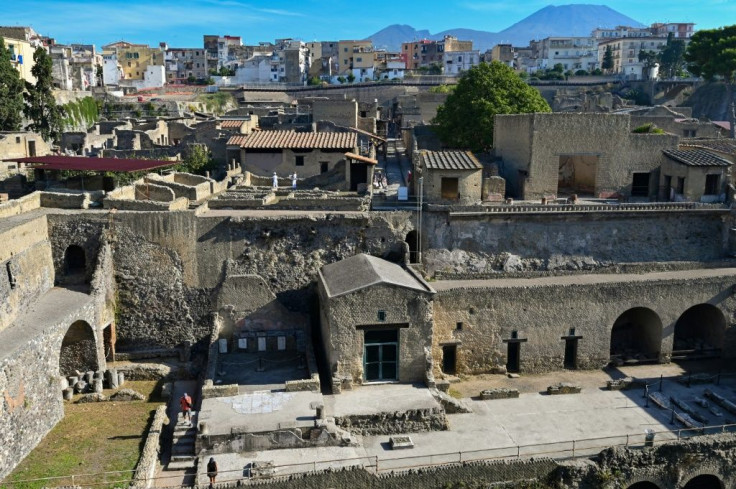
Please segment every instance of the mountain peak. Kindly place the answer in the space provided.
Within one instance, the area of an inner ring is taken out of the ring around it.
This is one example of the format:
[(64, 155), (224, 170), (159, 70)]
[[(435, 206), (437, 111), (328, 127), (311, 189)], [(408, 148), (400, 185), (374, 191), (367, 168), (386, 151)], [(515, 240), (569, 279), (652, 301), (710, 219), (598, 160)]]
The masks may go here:
[(432, 35), (428, 30), (417, 30), (411, 26), (396, 24), (387, 27), (369, 37), (377, 47), (381, 47), (391, 50), (399, 50), (402, 42), (407, 42), (424, 38), (440, 40), (446, 35), (454, 35), (461, 39), (474, 41), (474, 48), (484, 51), (501, 42), (522, 46), (528, 45), (529, 41), (554, 36), (589, 36), (593, 29), (623, 25), (635, 27), (643, 27), (641, 23), (605, 5), (583, 4), (558, 5), (548, 5), (509, 27), (497, 33), (460, 28), (450, 29)]

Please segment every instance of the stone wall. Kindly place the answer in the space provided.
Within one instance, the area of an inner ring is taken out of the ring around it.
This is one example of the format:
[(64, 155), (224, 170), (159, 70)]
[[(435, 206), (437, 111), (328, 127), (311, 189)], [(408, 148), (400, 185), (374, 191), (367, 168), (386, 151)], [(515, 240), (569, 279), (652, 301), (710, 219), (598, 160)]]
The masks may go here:
[[(330, 150), (315, 149), (311, 150), (297, 151), (286, 149), (274, 152), (259, 152), (255, 150), (246, 151), (242, 164), (245, 169), (255, 174), (263, 176), (271, 176), (274, 171), (282, 178), (296, 172), (299, 178), (305, 178), (320, 175), (322, 162), (326, 162), (329, 170), (333, 169), (338, 163), (345, 161), (344, 153), (348, 151), (355, 152), (354, 147), (350, 149)], [(305, 163), (301, 166), (296, 166), (296, 156), (302, 156)]]
[(16, 317), (28, 309), (39, 297), (53, 286), (55, 277), (50, 244), (48, 240), (47, 227), (47, 220), (45, 216), (40, 216), (34, 219), (29, 219), (14, 227), (0, 231), (0, 242), (4, 243), (0, 250), (0, 331), (10, 326)]
[(711, 261), (723, 258), (729, 249), (728, 230), (731, 226), (731, 217), (727, 210), (673, 212), (661, 211), (604, 213), (600, 212), (561, 213), (533, 212), (509, 216), (480, 213), (464, 215), (440, 212), (425, 212), (423, 239), (424, 259), (427, 271), (431, 276), (438, 271), (463, 273), (468, 275), (498, 271), (565, 270), (593, 269), (617, 263), (689, 261)]
[(37, 209), (41, 207), (41, 199), (40, 192), (34, 192), (26, 196), (8, 201), (0, 204), (0, 218), (4, 218), (21, 214)]
[(496, 117), (494, 128), (494, 149), (496, 156), (503, 160), (499, 166), (501, 174), (509, 183), (507, 189), (514, 198), (534, 199), (558, 194), (560, 156), (576, 155), (597, 157), (594, 195), (618, 194), (624, 197), (631, 196), (632, 176), (634, 172), (654, 172), (650, 181), (649, 198), (656, 198), (658, 191), (658, 170), (664, 161), (663, 149), (677, 149), (679, 138), (673, 135), (633, 134), (629, 116), (625, 114), (573, 114), (556, 113), (550, 114), (501, 115)]
[(358, 103), (354, 100), (340, 100), (312, 99), (307, 103), (311, 103), (312, 109), (312, 119), (314, 122), (325, 121), (330, 121), (338, 125), (348, 127), (358, 127)]
[(138, 462), (134, 476), (134, 481), (130, 486), (137, 488), (149, 488), (155, 484), (154, 478), (159, 462), (159, 455), (161, 447), (161, 435), (164, 428), (164, 424), (168, 424), (168, 419), (166, 413), (166, 405), (158, 407), (156, 411), (152, 422), (149, 428), (139, 461)]
[(442, 364), (442, 344), (457, 344), (457, 370), (462, 373), (489, 372), (493, 367), (506, 364), (507, 350), (503, 340), (511, 337), (512, 331), (518, 331), (519, 338), (528, 339), (521, 346), (521, 372), (537, 372), (559, 370), (564, 367), (565, 343), (562, 339), (572, 327), (581, 338), (578, 343), (577, 368), (597, 368), (607, 365), (610, 357), (611, 331), (616, 320), (629, 309), (639, 307), (650, 308), (661, 321), (659, 357), (667, 359), (672, 351), (675, 323), (686, 310), (697, 304), (712, 304), (722, 312), (727, 322), (722, 354), (730, 359), (736, 346), (736, 330), (733, 325), (736, 301), (732, 293), (734, 275), (726, 273), (707, 278), (690, 278), (688, 271), (666, 278), (661, 274), (651, 274), (644, 280), (633, 282), (582, 278), (574, 281), (549, 279), (539, 283), (524, 279), (498, 279), (475, 284), (471, 281), (447, 290), (440, 281), (433, 284), (438, 291), (434, 301), (433, 357), (437, 368)]

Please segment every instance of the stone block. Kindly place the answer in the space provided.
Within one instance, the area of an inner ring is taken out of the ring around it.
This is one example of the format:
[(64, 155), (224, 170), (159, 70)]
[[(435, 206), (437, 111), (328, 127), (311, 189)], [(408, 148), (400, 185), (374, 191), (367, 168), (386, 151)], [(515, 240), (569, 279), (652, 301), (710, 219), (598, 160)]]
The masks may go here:
[(486, 389), (480, 392), (479, 396), (481, 400), (491, 400), (500, 399), (517, 398), (519, 397), (519, 393), (518, 389), (512, 388), (494, 388), (490, 389)]
[(550, 395), (575, 394), (581, 392), (581, 386), (574, 384), (566, 382), (562, 382), (557, 384), (552, 385), (547, 388), (547, 393)]
[(87, 383), (81, 380), (74, 384), (74, 389), (76, 393), (82, 393), (87, 389), (88, 385)]
[(332, 381), (332, 393), (335, 394), (340, 394), (342, 391), (342, 380), (338, 378), (333, 378)]
[(633, 379), (629, 377), (626, 378), (610, 380), (609, 379), (606, 383), (608, 390), (616, 391), (617, 390), (623, 390), (627, 389), (632, 385)]
[(124, 385), (125, 380), (125, 376), (123, 372), (119, 372), (117, 373), (118, 387)]
[(69, 387), (63, 390), (63, 396), (64, 400), (72, 401), (74, 393), (74, 389), (71, 387)]
[(396, 436), (391, 436), (389, 440), (390, 440), (390, 445), (392, 450), (405, 449), (410, 449), (414, 448), (414, 444), (410, 436), (406, 435), (400, 435)]
[(103, 391), (103, 381), (100, 379), (94, 379), (93, 382), (93, 388), (95, 393), (100, 393), (100, 395)]
[(442, 380), (436, 381), (436, 386), (439, 391), (446, 393), (449, 391), (450, 386), (450, 382), (447, 380)]
[(113, 389), (117, 389), (119, 385), (118, 380), (117, 370), (115, 369), (108, 369), (106, 372), (107, 378), (108, 388)]
[(100, 393), (91, 393), (89, 394), (84, 394), (75, 402), (78, 403), (104, 402), (108, 400), (107, 397)]
[(110, 396), (110, 401), (125, 401), (144, 400), (146, 397), (136, 391), (131, 389), (122, 389)]

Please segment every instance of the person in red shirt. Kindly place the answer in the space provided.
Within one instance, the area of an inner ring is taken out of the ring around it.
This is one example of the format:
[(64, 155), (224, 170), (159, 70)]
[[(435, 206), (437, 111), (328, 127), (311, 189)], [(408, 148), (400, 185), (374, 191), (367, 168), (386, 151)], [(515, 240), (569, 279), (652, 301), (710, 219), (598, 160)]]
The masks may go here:
[(183, 416), (189, 423), (191, 426), (191, 416), (192, 400), (190, 396), (185, 392), (183, 396), (180, 399), (180, 404)]

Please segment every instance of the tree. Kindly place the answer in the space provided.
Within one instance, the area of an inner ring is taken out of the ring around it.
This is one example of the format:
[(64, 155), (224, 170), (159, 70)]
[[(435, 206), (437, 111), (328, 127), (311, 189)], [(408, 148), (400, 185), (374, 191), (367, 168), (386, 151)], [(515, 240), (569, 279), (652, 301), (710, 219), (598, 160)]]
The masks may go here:
[(490, 64), (482, 63), (469, 69), (459, 81), (453, 93), (449, 94), (445, 104), (439, 107), (433, 123), (437, 125), (437, 133), (442, 141), (448, 146), (479, 151), (489, 150), (493, 144), (493, 132), (494, 116), (498, 114), (511, 114), (541, 112), (551, 112), (549, 105), (537, 90), (527, 84), (509, 67), (502, 63), (495, 61)]
[(684, 41), (680, 40), (675, 40), (672, 31), (668, 35), (667, 43), (666, 45), (659, 54), (658, 59), (661, 70), (667, 78), (673, 78), (683, 71), (685, 63), (684, 55), (686, 47)]
[(609, 71), (613, 69), (614, 65), (613, 54), (611, 46), (606, 46), (602, 63), (601, 68), (605, 71)]
[(181, 163), (175, 166), (176, 171), (191, 173), (203, 173), (208, 170), (212, 169), (213, 165), (210, 152), (207, 146), (203, 144), (191, 144), (188, 148), (185, 156)]
[(638, 56), (639, 62), (643, 63), (644, 72), (644, 76), (648, 79), (649, 78), (650, 70), (656, 66), (658, 59), (658, 53), (651, 51), (640, 50)]
[(729, 103), (727, 114), (730, 124), (730, 138), (736, 137), (736, 102), (734, 96), (736, 81), (736, 25), (715, 29), (698, 31), (692, 36), (684, 57), (688, 65), (688, 70), (696, 76), (701, 76), (709, 81), (720, 79), (726, 84), (727, 96)]
[(44, 48), (40, 47), (35, 50), (33, 57), (35, 63), (31, 71), (32, 75), (37, 79), (35, 85), (26, 81), (26, 86), (24, 114), (29, 121), (27, 128), (40, 134), (45, 141), (59, 142), (63, 128), (64, 110), (57, 105), (52, 90), (53, 86), (52, 65), (52, 60)]
[(354, 74), (351, 71), (347, 76), (347, 80), (349, 83), (353, 83), (354, 82), (356, 78)]
[(11, 54), (5, 46), (3, 38), (0, 36), (0, 130), (5, 131), (15, 131), (20, 130), (22, 122), (23, 98), (24, 83), (19, 74), (11, 62)]

